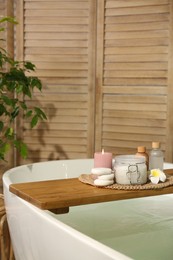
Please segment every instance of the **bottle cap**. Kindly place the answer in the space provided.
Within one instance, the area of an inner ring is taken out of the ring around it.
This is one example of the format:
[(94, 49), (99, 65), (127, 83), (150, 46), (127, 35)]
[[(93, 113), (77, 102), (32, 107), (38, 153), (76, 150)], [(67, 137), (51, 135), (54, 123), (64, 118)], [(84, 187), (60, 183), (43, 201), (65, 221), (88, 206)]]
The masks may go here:
[(160, 147), (160, 143), (158, 142), (152, 142), (152, 148), (157, 149)]
[(146, 147), (142, 146), (138, 146), (137, 149), (138, 152), (141, 153), (145, 153), (146, 151)]

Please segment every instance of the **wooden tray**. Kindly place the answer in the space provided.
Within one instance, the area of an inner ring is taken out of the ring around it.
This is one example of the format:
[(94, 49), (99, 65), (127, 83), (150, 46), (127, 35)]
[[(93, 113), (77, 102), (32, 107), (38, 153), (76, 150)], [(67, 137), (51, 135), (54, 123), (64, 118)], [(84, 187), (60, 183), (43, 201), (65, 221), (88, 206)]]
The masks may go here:
[[(53, 180), (45, 181), (33, 182), (25, 183), (11, 184), (9, 190), (13, 193), (21, 198), (43, 210), (50, 210), (56, 213), (64, 213), (69, 211), (69, 207), (73, 206), (104, 202), (136, 198), (151, 196), (167, 194), (173, 193), (173, 186), (168, 187), (154, 190), (116, 190), (100, 188), (85, 184), (79, 181), (78, 178), (72, 178), (70, 179)], [(167, 174), (173, 175), (173, 169), (163, 171)]]

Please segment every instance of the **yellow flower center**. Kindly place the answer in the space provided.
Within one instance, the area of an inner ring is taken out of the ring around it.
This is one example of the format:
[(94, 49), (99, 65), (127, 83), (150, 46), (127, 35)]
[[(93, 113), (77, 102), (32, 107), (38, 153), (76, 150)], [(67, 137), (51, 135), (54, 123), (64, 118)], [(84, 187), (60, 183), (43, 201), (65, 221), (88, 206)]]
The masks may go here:
[(159, 175), (160, 175), (158, 170), (156, 169), (152, 170), (151, 171), (151, 175), (154, 177), (159, 177)]

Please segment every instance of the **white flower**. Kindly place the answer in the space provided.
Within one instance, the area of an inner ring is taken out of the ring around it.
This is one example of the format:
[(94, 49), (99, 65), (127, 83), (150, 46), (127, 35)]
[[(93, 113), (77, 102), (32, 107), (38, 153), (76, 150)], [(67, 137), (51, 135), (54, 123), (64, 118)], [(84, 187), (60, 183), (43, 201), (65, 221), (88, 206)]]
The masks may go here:
[(164, 182), (165, 182), (166, 178), (166, 176), (164, 172), (159, 169), (152, 169), (150, 172), (149, 178), (153, 184), (158, 184), (159, 181)]

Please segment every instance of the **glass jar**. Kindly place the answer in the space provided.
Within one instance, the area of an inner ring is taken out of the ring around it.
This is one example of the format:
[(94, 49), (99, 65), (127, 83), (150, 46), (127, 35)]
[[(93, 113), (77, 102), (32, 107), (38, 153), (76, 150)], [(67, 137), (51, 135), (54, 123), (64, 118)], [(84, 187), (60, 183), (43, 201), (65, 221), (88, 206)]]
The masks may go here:
[(147, 172), (146, 159), (144, 156), (128, 155), (119, 155), (121, 156), (116, 156), (114, 162), (114, 167), (116, 183), (121, 184), (133, 184), (131, 185), (140, 184), (145, 184), (147, 181)]

